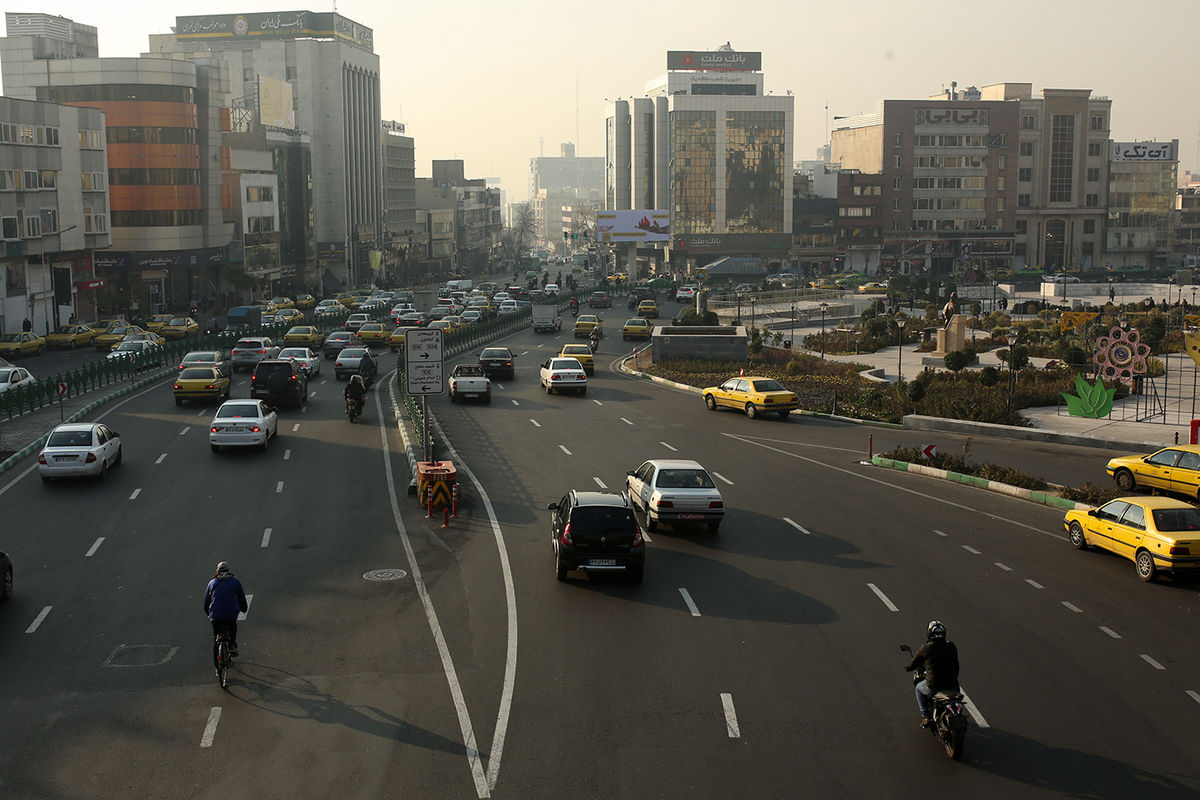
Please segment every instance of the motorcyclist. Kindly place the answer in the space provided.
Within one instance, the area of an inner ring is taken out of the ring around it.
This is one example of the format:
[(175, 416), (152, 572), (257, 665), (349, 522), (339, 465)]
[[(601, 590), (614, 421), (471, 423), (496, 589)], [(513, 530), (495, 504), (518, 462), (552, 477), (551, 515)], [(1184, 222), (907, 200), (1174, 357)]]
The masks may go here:
[(360, 411), (365, 407), (367, 389), (364, 381), (362, 375), (352, 375), (344, 391), (344, 395), (347, 401), (353, 400), (357, 405)]
[(578, 313), (580, 303), (578, 297), (572, 297), (570, 301), (570, 305), (571, 309), (573, 315), (577, 315)]
[(958, 691), (959, 665), (958, 652), (956, 646), (946, 639), (946, 629), (943, 623), (938, 620), (933, 620), (928, 623), (926, 641), (915, 653), (905, 669), (910, 672), (924, 670), (924, 678), (915, 685), (916, 698), (922, 717), (921, 727), (926, 729), (932, 722), (932, 710), (931, 697), (939, 691)]
[(232, 657), (238, 656), (237, 641), (237, 616), (248, 611), (248, 602), (240, 581), (231, 571), (227, 562), (221, 560), (206, 588), (204, 599), (204, 612), (210, 618), (214, 636), (213, 653), (214, 669), (218, 666), (218, 657), (216, 637), (223, 632), (228, 632)]
[(589, 343), (592, 351), (595, 353), (598, 349), (600, 338), (599, 332), (593, 329), (589, 337)]
[(638, 308), (639, 302), (637, 295), (631, 295), (627, 304), (630, 311), (634, 311)]
[(368, 388), (374, 380), (378, 370), (376, 363), (369, 349), (366, 349), (359, 363), (358, 375), (362, 377), (366, 388)]

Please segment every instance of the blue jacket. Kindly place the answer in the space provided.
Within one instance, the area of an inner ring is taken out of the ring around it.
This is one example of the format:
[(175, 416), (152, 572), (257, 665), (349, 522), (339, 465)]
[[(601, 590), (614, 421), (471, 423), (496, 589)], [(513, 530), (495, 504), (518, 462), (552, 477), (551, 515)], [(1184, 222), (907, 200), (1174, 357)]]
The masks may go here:
[(223, 578), (213, 578), (207, 586), (204, 599), (204, 611), (212, 621), (227, 620), (235, 620), (240, 612), (248, 612), (248, 605), (242, 585), (237, 577), (230, 575)]

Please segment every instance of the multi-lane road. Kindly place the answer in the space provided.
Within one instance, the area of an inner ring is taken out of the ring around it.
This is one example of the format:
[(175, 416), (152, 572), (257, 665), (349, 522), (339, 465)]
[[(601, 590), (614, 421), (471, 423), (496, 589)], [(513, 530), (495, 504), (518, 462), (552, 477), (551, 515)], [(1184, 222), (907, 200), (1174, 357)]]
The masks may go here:
[[(425, 517), (406, 492), (410, 474), (384, 382), (357, 426), (342, 415), (341, 384), (323, 373), (305, 410), (281, 410), (280, 435), (267, 453), (210, 453), (206, 439), (211, 407), (175, 407), (166, 380), (99, 411), (125, 442), (125, 462), (103, 483), (42, 485), (31, 464), (0, 481), (0, 542), (17, 566), (16, 597), (0, 609), (0, 691), (5, 699), (0, 738), (0, 796), (17, 798), (242, 797), (267, 798), (621, 798), (968, 797), (1194, 797), (1200, 790), (1193, 739), (1200, 716), (1199, 646), (1192, 630), (1200, 601), (1194, 582), (1139, 583), (1129, 562), (1068, 547), (1059, 512), (979, 490), (865, 466), (867, 428), (811, 418), (770, 421), (706, 411), (697, 397), (618, 373), (613, 364), (627, 350), (609, 330), (587, 396), (546, 395), (537, 385), (537, 366), (571, 335), (520, 333), (505, 341), (518, 353), (518, 378), (495, 385), (491, 405), (430, 401), (459, 470), (464, 508), (448, 529)], [(716, 474), (729, 511), (719, 534), (666, 529), (651, 533), (645, 582), (637, 586), (613, 576), (554, 578), (547, 506), (572, 487), (620, 489), (627, 472), (649, 457), (695, 457)], [(899, 643), (916, 644), (932, 617), (944, 620), (963, 657), (963, 684), (977, 718), (957, 765), (922, 731)], [(252, 598), (228, 692), (212, 676), (209, 627), (201, 612), (202, 590), (218, 560), (229, 560)], [(975, 440), (975, 457), (1060, 470), (1064, 480), (1100, 479), (1104, 451)], [(930, 435), (876, 429), (875, 448), (926, 441)], [(961, 447), (962, 437), (939, 436), (942, 449)]]

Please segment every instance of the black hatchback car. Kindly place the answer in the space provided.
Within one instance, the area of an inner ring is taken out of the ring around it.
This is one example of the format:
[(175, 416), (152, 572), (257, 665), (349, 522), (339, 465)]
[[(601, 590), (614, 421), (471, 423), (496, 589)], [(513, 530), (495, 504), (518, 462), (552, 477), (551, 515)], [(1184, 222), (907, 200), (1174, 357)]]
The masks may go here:
[(588, 302), (589, 308), (611, 308), (612, 304), (611, 300), (606, 293), (597, 291), (592, 293), (589, 297)]
[(323, 354), (326, 359), (334, 359), (345, 347), (358, 345), (358, 341), (353, 332), (344, 330), (342, 331), (333, 331), (328, 334), (323, 345)]
[(502, 378), (515, 379), (514, 354), (506, 347), (487, 347), (480, 352), (478, 362), (487, 377), (497, 379)]
[(259, 362), (255, 368), (251, 380), (250, 395), (251, 399), (261, 399), (276, 403), (289, 403), (299, 407), (307, 400), (308, 378), (297, 363), (289, 359), (268, 359)]
[(558, 580), (565, 581), (570, 570), (593, 572), (623, 571), (635, 582), (642, 582), (645, 560), (645, 544), (629, 496), (623, 493), (571, 490), (556, 503), (549, 504), (548, 508), (552, 513), (552, 541), (555, 554), (555, 572)]

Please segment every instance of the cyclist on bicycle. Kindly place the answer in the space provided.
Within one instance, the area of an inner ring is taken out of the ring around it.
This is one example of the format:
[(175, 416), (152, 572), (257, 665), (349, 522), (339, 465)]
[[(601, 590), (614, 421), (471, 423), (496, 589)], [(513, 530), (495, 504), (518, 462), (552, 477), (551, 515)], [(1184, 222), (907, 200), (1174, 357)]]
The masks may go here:
[(232, 656), (237, 656), (237, 618), (239, 613), (248, 611), (248, 603), (241, 582), (230, 570), (227, 562), (221, 561), (207, 586), (204, 598), (204, 611), (210, 618), (214, 634), (213, 653), (214, 668), (218, 667), (218, 648), (216, 639), (222, 632), (227, 632)]

